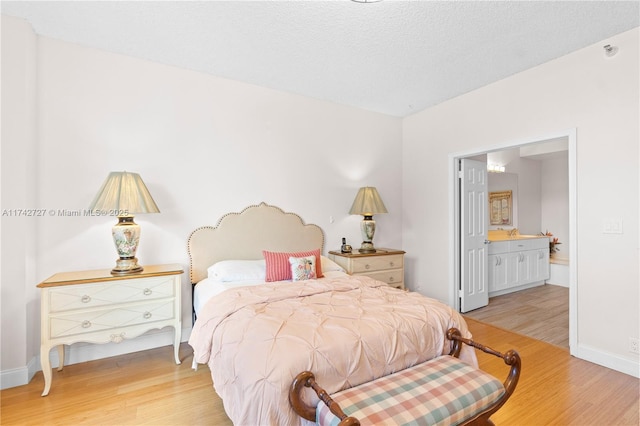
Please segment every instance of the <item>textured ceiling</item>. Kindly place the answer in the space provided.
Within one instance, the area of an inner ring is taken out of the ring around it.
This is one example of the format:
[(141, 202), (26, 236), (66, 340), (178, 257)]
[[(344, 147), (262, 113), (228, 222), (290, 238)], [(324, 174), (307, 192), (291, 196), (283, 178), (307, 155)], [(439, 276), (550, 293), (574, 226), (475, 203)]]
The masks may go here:
[(594, 1), (464, 1), (408, 1), (390, 0), (374, 3), (335, 0), (331, 1), (135, 1), (61, 2), (1, 1), (1, 13), (27, 19), (38, 34), (96, 48), (208, 73), (218, 76), (402, 117), (592, 44), (640, 25), (640, 2)]

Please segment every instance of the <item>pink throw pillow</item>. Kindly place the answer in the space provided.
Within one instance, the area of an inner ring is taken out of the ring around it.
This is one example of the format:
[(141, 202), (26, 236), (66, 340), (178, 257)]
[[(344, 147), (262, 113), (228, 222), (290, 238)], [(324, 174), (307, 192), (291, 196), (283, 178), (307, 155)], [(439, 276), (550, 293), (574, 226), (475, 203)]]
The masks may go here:
[(289, 257), (295, 257), (316, 256), (316, 277), (319, 278), (323, 277), (322, 272), (320, 258), (320, 249), (301, 252), (271, 252), (263, 249), (263, 255), (266, 262), (266, 282), (290, 280), (292, 279), (291, 266), (289, 262)]

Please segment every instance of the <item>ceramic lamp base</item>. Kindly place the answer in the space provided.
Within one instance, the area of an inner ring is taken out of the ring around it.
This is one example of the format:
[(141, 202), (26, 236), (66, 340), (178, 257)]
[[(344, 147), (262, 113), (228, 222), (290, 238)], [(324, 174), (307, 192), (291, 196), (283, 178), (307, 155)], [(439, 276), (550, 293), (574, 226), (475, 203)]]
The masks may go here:
[(110, 272), (114, 275), (123, 275), (140, 272), (144, 269), (137, 263), (136, 252), (139, 244), (140, 234), (140, 227), (136, 224), (130, 215), (125, 217), (118, 217), (119, 221), (112, 229), (112, 234), (119, 258), (116, 262), (116, 267)]
[(138, 264), (138, 259), (134, 257), (129, 259), (120, 259), (116, 260), (116, 266), (111, 271), (111, 275), (123, 275), (141, 272), (143, 271), (143, 267)]
[(359, 250), (360, 253), (375, 253), (376, 251), (376, 249), (374, 247), (372, 242), (368, 241), (363, 241)]
[(363, 238), (363, 241), (359, 250), (360, 253), (375, 253), (376, 251), (372, 242), (375, 233), (376, 227), (376, 223), (371, 216), (365, 215), (361, 224), (361, 234)]

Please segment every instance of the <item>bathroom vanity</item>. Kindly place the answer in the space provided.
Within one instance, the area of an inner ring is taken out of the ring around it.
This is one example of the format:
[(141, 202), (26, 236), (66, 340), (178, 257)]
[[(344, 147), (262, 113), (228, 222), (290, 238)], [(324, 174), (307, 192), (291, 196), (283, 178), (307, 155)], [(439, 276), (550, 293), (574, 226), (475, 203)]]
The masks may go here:
[(501, 231), (489, 231), (488, 262), (488, 282), (489, 296), (491, 297), (509, 293), (544, 284), (549, 277), (550, 272), (549, 259), (549, 236), (521, 235), (516, 232)]

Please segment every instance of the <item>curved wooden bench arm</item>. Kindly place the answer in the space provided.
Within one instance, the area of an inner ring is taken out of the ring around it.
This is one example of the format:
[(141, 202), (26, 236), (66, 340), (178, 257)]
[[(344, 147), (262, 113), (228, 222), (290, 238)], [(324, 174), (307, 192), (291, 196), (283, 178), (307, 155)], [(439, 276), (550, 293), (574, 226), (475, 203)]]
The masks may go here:
[[(506, 364), (511, 366), (509, 373), (504, 383), (505, 392), (499, 399), (472, 418), (465, 421), (460, 425), (493, 425), (489, 417), (503, 406), (513, 393), (518, 382), (521, 368), (521, 360), (519, 355), (515, 350), (510, 350), (504, 354), (471, 340), (462, 337), (460, 331), (455, 328), (450, 328), (445, 336), (452, 341), (450, 355), (458, 358), (463, 344), (471, 346), (486, 353), (502, 358)], [(316, 418), (316, 407), (312, 407), (302, 401), (301, 394), (304, 387), (311, 387), (335, 416), (341, 419), (340, 426), (353, 426), (360, 425), (360, 421), (353, 417), (346, 416), (340, 407), (329, 395), (325, 390), (316, 383), (314, 374), (308, 371), (304, 371), (296, 376), (289, 391), (289, 400), (292, 407), (297, 414), (310, 421), (315, 422)]]
[(463, 344), (471, 346), (486, 353), (503, 359), (506, 365), (511, 365), (509, 373), (503, 384), (505, 389), (505, 393), (491, 405), (481, 412), (472, 418), (464, 422), (463, 425), (492, 425), (493, 423), (489, 420), (490, 416), (503, 406), (513, 393), (515, 389), (519, 379), (521, 368), (521, 359), (518, 353), (514, 350), (510, 350), (503, 354), (488, 347), (469, 339), (463, 338), (459, 330), (455, 328), (450, 328), (447, 333), (447, 338), (452, 341), (452, 345), (450, 355), (458, 358)]
[(317, 384), (314, 374), (308, 371), (304, 371), (296, 376), (290, 389), (289, 396), (290, 403), (296, 413), (307, 420), (315, 422), (316, 418), (316, 407), (312, 407), (303, 402), (300, 396), (303, 387), (310, 387), (315, 391), (318, 396), (327, 406), (333, 414), (341, 420), (338, 426), (360, 426), (360, 422), (355, 418), (346, 416), (340, 407), (329, 395), (326, 391)]

